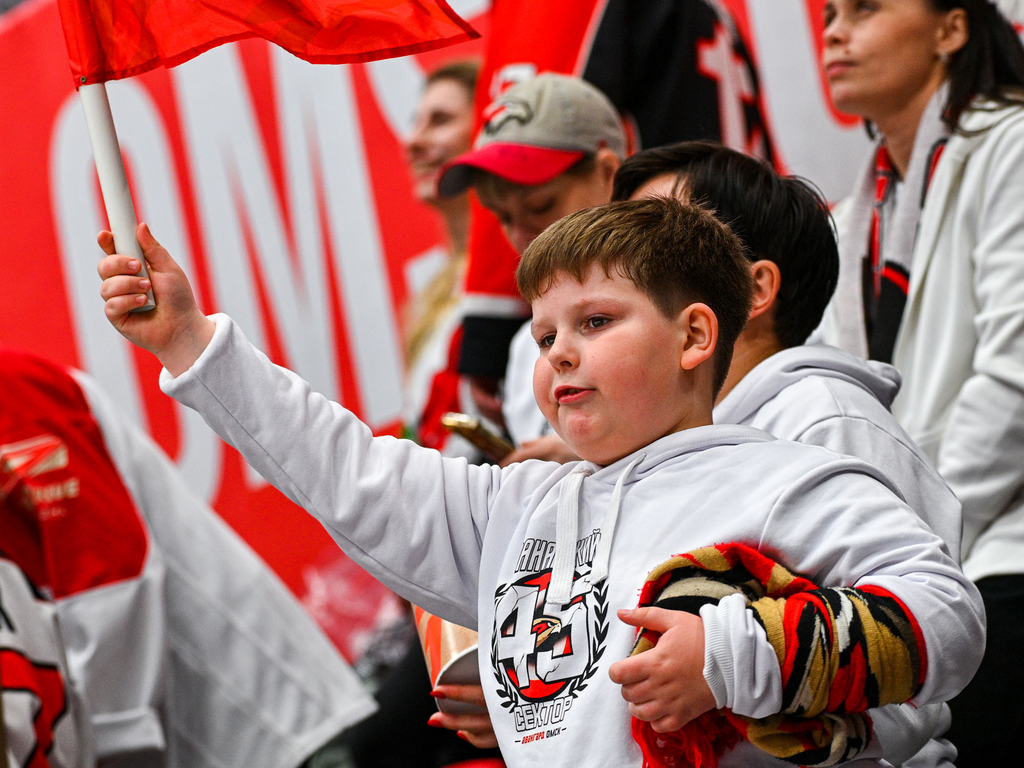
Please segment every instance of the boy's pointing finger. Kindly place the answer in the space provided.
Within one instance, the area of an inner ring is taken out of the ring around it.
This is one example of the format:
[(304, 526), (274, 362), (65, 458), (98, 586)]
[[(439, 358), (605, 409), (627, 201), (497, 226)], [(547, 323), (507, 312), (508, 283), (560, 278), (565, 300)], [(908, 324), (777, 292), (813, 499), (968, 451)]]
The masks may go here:
[(661, 608), (646, 607), (634, 609), (619, 609), (617, 613), (620, 620), (629, 625), (643, 628), (663, 633), (675, 625), (674, 618), (678, 616), (678, 611), (671, 611)]
[(107, 255), (111, 255), (115, 253), (115, 249), (113, 236), (110, 231), (104, 230), (99, 233), (97, 237), (97, 241), (101, 248)]

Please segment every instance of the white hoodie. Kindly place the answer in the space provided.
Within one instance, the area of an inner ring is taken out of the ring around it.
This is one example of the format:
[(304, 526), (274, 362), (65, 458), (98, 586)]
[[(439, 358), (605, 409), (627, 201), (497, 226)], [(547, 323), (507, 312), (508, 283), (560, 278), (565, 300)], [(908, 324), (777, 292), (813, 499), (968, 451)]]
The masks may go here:
[[(894, 495), (883, 476), (865, 463), (820, 449), (777, 440), (751, 427), (709, 426), (671, 434), (604, 468), (587, 462), (563, 465), (531, 461), (505, 468), (469, 465), (395, 438), (379, 438), (342, 407), (313, 392), (301, 378), (268, 362), (227, 318), (218, 315), (215, 338), (194, 366), (175, 380), (164, 370), (160, 386), (198, 411), (271, 482), (319, 519), (347, 554), (404, 597), (438, 616), (480, 629), (480, 676), (498, 740), (508, 766), (573, 765), (640, 766), (642, 755), (630, 735), (628, 710), (606, 670), (631, 651), (635, 631), (615, 618), (616, 609), (634, 606), (647, 573), (671, 555), (720, 542), (738, 541), (754, 546), (824, 586), (876, 584), (899, 597), (921, 625), (927, 653), (927, 676), (915, 704), (946, 700), (964, 687), (980, 661), (984, 631), (980, 598), (936, 536)], [(759, 656), (758, 629), (745, 608), (729, 600), (702, 610), (706, 639), (705, 676), (721, 705), (755, 717), (777, 711), (781, 700), (779, 668), (773, 654)], [(745, 744), (722, 758), (721, 767), (782, 765)], [(552, 594), (564, 588), (569, 593), (552, 602)]]
[(893, 417), (890, 407), (900, 388), (901, 376), (893, 366), (875, 361), (865, 361), (830, 345), (790, 347), (771, 356), (752, 369), (714, 409), (714, 423), (739, 424), (755, 427), (782, 439), (825, 447), (834, 452), (861, 458), (884, 471), (913, 510), (945, 541), (953, 558), (959, 560), (962, 523), (960, 503), (922, 451)]
[[(714, 423), (741, 424), (764, 430), (781, 439), (824, 447), (834, 452), (858, 457), (880, 468), (890, 477), (910, 507), (945, 541), (953, 557), (958, 559), (962, 524), (960, 503), (921, 451), (896, 421), (889, 409), (900, 387), (900, 374), (889, 364), (863, 360), (831, 346), (818, 345), (787, 348), (757, 364), (714, 409)], [(951, 722), (946, 704), (916, 708), (904, 704), (871, 711), (875, 731), (890, 762), (918, 768), (929, 766), (952, 766), (957, 754), (949, 742), (940, 738)]]
[[(935, 169), (918, 223), (908, 295), (892, 358), (903, 377), (903, 389), (892, 407), (898, 420), (932, 460), (963, 504), (963, 552), (965, 572), (976, 581), (989, 576), (1024, 573), (1024, 273), (1024, 107), (979, 103), (964, 112)], [(867, 354), (861, 283), (861, 257), (865, 242), (851, 218), (855, 205), (840, 205), (835, 212), (841, 259), (838, 286), (815, 335), (864, 358)]]
[[(377, 704), (325, 634), (266, 563), (194, 492), (162, 451), (122, 417), (117, 405), (86, 374), (74, 373), (101, 430), (105, 446), (145, 524), (150, 557), (160, 561), (159, 590), (148, 568), (138, 579), (129, 579), (57, 601), (72, 672), (91, 707), (103, 706), (93, 717), (98, 753), (144, 750), (146, 737), (163, 740), (160, 765), (170, 768), (283, 768), (299, 765), (332, 737), (373, 713)], [(160, 625), (148, 619), (152, 613), (162, 618)], [(149, 725), (150, 711), (161, 718)]]

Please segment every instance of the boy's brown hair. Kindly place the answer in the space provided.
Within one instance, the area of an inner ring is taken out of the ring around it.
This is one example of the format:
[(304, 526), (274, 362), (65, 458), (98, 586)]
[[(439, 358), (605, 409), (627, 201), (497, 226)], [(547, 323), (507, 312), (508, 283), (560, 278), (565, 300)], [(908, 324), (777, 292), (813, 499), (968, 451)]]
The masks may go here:
[(728, 373), (735, 341), (746, 323), (751, 308), (753, 284), (742, 242), (707, 209), (664, 197), (641, 200), (610, 203), (571, 214), (548, 227), (523, 253), (516, 275), (521, 296), (531, 302), (545, 292), (559, 275), (567, 275), (582, 282), (592, 265), (600, 266), (608, 276), (614, 272), (629, 279), (666, 317), (674, 318), (691, 303), (704, 302), (716, 315), (720, 329), (714, 359), (714, 395), (718, 393)]

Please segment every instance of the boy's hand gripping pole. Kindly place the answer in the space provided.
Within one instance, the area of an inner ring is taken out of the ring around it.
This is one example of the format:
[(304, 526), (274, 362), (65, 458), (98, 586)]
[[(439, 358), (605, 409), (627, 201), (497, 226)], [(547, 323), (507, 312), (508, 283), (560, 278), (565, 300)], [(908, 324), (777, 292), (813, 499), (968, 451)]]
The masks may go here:
[[(104, 82), (79, 86), (78, 92), (84, 109), (102, 195), (117, 253), (138, 259), (142, 266), (139, 275), (143, 277), (149, 277), (145, 258), (136, 237), (137, 221)], [(134, 313), (153, 310), (157, 305), (151, 288), (147, 293), (147, 303), (130, 310)]]

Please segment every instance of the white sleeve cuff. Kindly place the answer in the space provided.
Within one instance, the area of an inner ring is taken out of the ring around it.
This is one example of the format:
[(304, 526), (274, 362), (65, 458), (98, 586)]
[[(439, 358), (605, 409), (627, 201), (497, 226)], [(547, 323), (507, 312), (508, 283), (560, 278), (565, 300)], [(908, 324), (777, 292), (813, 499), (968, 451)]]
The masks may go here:
[(92, 720), (97, 758), (102, 759), (130, 753), (151, 750), (162, 751), (166, 749), (166, 743), (162, 726), (156, 712), (147, 706), (136, 709), (113, 713), (105, 713), (93, 715)]
[(941, 738), (951, 725), (951, 714), (947, 704), (941, 703), (916, 708), (909, 704), (890, 705), (870, 710), (874, 735), (880, 743), (883, 757), (894, 765), (904, 765), (926, 748), (930, 759), (922, 763), (923, 756), (914, 761), (912, 765), (952, 765), (956, 758), (956, 753), (949, 742)]
[(229, 317), (222, 313), (216, 313), (208, 316), (216, 325), (214, 335), (208, 345), (188, 370), (175, 377), (165, 368), (161, 368), (159, 379), (160, 388), (165, 394), (169, 394), (176, 389), (176, 383), (180, 383), (192, 376), (194, 371), (201, 367), (204, 362), (217, 354), (216, 350), (225, 344), (230, 333), (233, 324)]
[(763, 629), (747, 607), (744, 595), (736, 594), (724, 598), (716, 605), (704, 605), (699, 612), (704, 623), (705, 653), (704, 677), (715, 697), (717, 708), (727, 707), (737, 714), (757, 718), (761, 718), (778, 713), (782, 705), (782, 691), (781, 674), (776, 654)]

